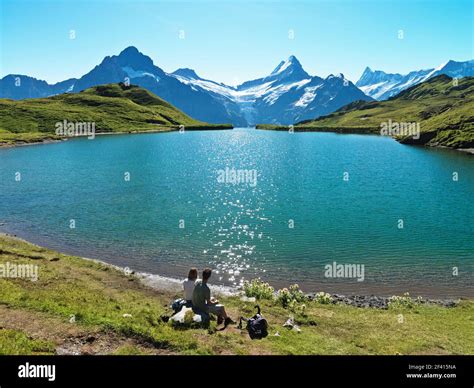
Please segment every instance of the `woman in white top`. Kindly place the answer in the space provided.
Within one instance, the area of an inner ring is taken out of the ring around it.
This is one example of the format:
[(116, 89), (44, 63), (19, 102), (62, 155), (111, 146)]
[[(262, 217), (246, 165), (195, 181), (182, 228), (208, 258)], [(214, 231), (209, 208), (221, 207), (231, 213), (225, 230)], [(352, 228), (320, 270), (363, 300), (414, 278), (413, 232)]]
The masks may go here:
[(192, 301), (193, 293), (195, 285), (195, 281), (196, 281), (198, 276), (198, 272), (196, 268), (191, 268), (189, 271), (187, 279), (183, 281), (184, 295), (184, 299), (186, 300), (186, 304), (190, 306), (192, 305)]

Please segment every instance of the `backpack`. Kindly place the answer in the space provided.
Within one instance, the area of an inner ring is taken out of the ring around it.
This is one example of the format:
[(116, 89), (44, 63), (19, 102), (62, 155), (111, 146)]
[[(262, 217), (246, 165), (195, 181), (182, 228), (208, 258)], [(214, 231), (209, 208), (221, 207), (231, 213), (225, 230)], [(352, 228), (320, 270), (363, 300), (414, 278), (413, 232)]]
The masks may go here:
[(174, 300), (170, 307), (173, 309), (174, 313), (176, 313), (180, 312), (183, 307), (184, 306), (185, 306), (187, 302), (183, 299), (182, 298)]
[(240, 319), (239, 328), (242, 329), (242, 320), (247, 322), (246, 328), (248, 332), (251, 339), (260, 339), (265, 338), (268, 334), (268, 324), (266, 319), (261, 315), (260, 311), (260, 307), (258, 305), (254, 307), (257, 309), (257, 313), (251, 318), (245, 318), (241, 317)]

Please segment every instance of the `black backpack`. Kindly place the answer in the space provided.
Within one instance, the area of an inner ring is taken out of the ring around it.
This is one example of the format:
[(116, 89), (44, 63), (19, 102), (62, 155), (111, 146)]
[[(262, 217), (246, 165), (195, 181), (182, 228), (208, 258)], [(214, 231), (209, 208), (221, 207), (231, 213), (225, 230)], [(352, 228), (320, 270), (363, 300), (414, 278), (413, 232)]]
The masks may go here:
[(261, 315), (260, 311), (260, 307), (258, 305), (254, 307), (257, 309), (257, 313), (251, 318), (245, 318), (241, 317), (240, 319), (239, 328), (242, 329), (242, 320), (247, 322), (246, 328), (248, 332), (251, 339), (260, 339), (265, 338), (268, 334), (268, 324), (266, 319)]

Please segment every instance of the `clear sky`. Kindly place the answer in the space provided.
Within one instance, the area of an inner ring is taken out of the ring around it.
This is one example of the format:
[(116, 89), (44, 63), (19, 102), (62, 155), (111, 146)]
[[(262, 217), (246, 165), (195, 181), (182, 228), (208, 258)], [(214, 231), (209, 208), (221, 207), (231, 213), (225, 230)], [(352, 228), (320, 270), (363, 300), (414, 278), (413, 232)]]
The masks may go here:
[[(309, 74), (323, 76), (340, 72), (355, 82), (366, 66), (390, 72), (406, 73), (412, 70), (434, 67), (450, 59), (465, 60), (473, 58), (473, 0), (426, 1), (416, 0), (405, 0), (265, 1), (142, 1), (0, 0), (0, 52), (1, 56), (0, 77), (10, 73), (25, 74), (52, 82), (83, 75), (101, 62), (105, 56), (117, 54), (127, 46), (134, 45), (165, 71), (171, 72), (180, 67), (190, 67), (203, 77), (233, 85), (266, 75), (283, 59), (295, 54)], [(73, 29), (76, 39), (70, 39)]]

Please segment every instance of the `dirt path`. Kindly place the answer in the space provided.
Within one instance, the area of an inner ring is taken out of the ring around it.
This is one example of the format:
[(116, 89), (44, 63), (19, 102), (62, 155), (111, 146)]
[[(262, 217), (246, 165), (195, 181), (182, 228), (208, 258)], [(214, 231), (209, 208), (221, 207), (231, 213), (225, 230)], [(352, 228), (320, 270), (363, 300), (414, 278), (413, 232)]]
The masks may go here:
[(99, 328), (89, 327), (85, 327), (39, 312), (9, 308), (8, 306), (0, 305), (0, 330), (6, 329), (22, 331), (27, 334), (30, 338), (44, 340), (52, 342), (55, 347), (55, 353), (59, 355), (102, 355), (115, 353), (120, 348), (132, 348), (139, 353), (150, 354), (171, 354), (173, 353), (165, 349), (156, 349), (152, 345), (138, 341), (134, 339), (121, 336), (113, 332), (107, 332)]

